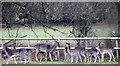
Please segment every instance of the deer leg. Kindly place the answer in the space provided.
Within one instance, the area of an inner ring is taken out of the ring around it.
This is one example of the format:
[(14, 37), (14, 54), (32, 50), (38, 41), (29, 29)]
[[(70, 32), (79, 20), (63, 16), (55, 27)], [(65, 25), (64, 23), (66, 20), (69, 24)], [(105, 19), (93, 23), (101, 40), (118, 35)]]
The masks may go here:
[(76, 55), (76, 64), (78, 61), (78, 55)]
[(89, 60), (89, 62), (92, 62), (92, 55), (90, 55)]
[(27, 57), (27, 63), (30, 63), (31, 60), (30, 57)]
[(66, 54), (66, 56), (65, 60), (68, 62), (70, 62), (70, 58), (69, 54)]
[(22, 58), (20, 55), (20, 62), (23, 63)]
[(98, 55), (97, 57), (100, 63), (100, 57)]
[(71, 55), (67, 54), (68, 55), (67, 58), (68, 62), (71, 62)]
[(57, 58), (58, 56), (57, 60), (60, 56), (60, 53), (58, 49), (57, 52)]
[(91, 62), (91, 56), (88, 57), (88, 62)]
[(70, 58), (69, 54), (66, 54), (65, 58), (63, 59), (67, 62), (70, 62)]
[(105, 61), (104, 60), (104, 53), (101, 54), (102, 57), (101, 62)]
[(49, 54), (50, 60), (53, 61), (51, 54), (50, 52)]
[(89, 62), (92, 62), (92, 56), (89, 56)]
[(64, 62), (65, 62), (67, 58), (66, 59), (67, 56), (65, 55), (67, 55), (64, 51)]
[(25, 55), (24, 59), (25, 58), (24, 64), (28, 63), (27, 62), (27, 57)]
[(87, 62), (89, 62), (89, 57), (87, 55)]
[(28, 62), (31, 63), (31, 59), (32, 58), (28, 57)]
[(87, 62), (90, 62), (90, 55), (91, 54), (87, 53)]
[(80, 54), (78, 54), (78, 56), (80, 60), (81, 63), (82, 61), (82, 59)]
[(86, 62), (86, 58), (85, 54), (82, 54), (82, 55), (84, 58), (84, 62)]
[(29, 53), (28, 61), (30, 64), (32, 60), (31, 57), (32, 59), (31, 53), (32, 52)]
[(111, 53), (108, 53), (110, 57), (109, 62), (111, 62), (112, 57)]
[(71, 64), (73, 61), (73, 56), (71, 56)]
[(41, 53), (40, 56), (40, 62), (41, 62), (43, 57)]
[(87, 54), (87, 62), (90, 62), (90, 58), (88, 57), (90, 57), (88, 53)]
[(113, 52), (111, 52), (112, 58), (113, 56), (113, 60), (115, 63), (115, 58)]
[(46, 51), (45, 56), (45, 61), (47, 61), (47, 56), (48, 56)]
[(55, 52), (55, 60), (58, 60), (57, 54)]
[(97, 56), (93, 56), (95, 57), (94, 64), (97, 60)]
[(15, 56), (17, 55), (14, 55), (9, 58), (12, 59), (13, 59), (16, 65), (17, 63)]
[(39, 51), (37, 49), (35, 55), (36, 61), (38, 61), (38, 55)]
[(11, 59), (13, 59), (11, 57), (7, 59), (6, 64), (8, 64), (10, 60)]

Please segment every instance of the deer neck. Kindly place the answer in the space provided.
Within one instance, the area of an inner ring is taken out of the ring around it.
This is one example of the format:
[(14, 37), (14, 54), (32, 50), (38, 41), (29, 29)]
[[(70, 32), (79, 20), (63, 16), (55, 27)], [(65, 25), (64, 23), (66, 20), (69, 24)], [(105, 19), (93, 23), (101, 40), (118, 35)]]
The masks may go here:
[(69, 45), (68, 47), (67, 45), (67, 52), (70, 53), (70, 49), (71, 50)]
[(50, 50), (47, 52), (53, 52), (57, 47), (57, 45), (55, 44), (52, 46), (51, 46)]
[(9, 52), (8, 54), (7, 49), (4, 49), (4, 51), (8, 58), (9, 56), (10, 58)]

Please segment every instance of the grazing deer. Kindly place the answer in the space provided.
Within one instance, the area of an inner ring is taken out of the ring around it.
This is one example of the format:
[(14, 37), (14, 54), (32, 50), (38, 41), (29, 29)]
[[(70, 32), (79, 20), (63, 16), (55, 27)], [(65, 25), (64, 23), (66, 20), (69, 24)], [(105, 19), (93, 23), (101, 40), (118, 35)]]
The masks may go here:
[[(76, 49), (71, 49), (70, 47), (70, 43), (67, 43), (66, 41), (66, 47), (67, 51), (70, 56), (71, 59), (70, 60), (71, 62), (75, 61), (73, 59), (75, 55), (76, 59), (75, 63), (76, 62), (77, 64), (79, 57), (80, 59), (81, 60), (81, 57), (79, 53), (79, 50), (75, 48)], [(81, 61), (81, 62), (82, 62), (83, 61)]]
[(92, 48), (86, 51), (87, 56), (88, 60), (87, 62), (91, 62), (92, 61), (92, 57), (96, 58), (95, 59), (94, 62), (98, 61), (96, 60), (98, 59), (100, 63), (100, 55), (99, 57), (100, 52), (95, 48), (97, 47), (92, 47)]
[(110, 61), (111, 63), (112, 57), (114, 62), (115, 60), (115, 58), (113, 53), (113, 49), (108, 47), (102, 47), (100, 44), (102, 43), (99, 43), (97, 48), (100, 52), (101, 56), (101, 62), (105, 61), (104, 60), (104, 55), (107, 54), (110, 56), (109, 63)]
[[(41, 54), (41, 52), (45, 53), (46, 57), (46, 61), (47, 61), (47, 57), (49, 53), (49, 57), (52, 62), (53, 60), (51, 54), (52, 56), (52, 54), (59, 45), (59, 42), (57, 41), (55, 41), (54, 45), (44, 44), (36, 44), (35, 46), (36, 54), (35, 52), (36, 61), (38, 61), (38, 53), (40, 52)], [(55, 55), (56, 55), (56, 54), (55, 53)], [(56, 57), (55, 58), (56, 60)], [(41, 61), (41, 60), (40, 59), (40, 61)]]

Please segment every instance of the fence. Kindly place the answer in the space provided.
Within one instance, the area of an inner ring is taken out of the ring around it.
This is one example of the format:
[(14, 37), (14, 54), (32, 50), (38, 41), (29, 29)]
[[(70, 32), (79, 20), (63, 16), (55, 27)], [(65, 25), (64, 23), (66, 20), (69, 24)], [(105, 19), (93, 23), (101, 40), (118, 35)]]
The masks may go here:
[[(120, 37), (85, 37), (83, 38), (53, 38), (55, 39), (51, 38), (0, 38), (1, 42), (2, 45), (2, 41), (5, 40), (59, 40), (57, 39), (62, 40), (115, 40), (116, 47), (113, 48), (116, 50), (117, 58), (119, 58), (119, 54), (118, 51), (120, 48), (118, 44), (119, 44), (118, 41), (119, 39), (120, 41)], [(65, 49), (62, 47), (58, 47), (57, 49), (59, 50), (60, 49)], [(91, 48), (86, 46), (86, 49), (90, 49)], [(27, 48), (34, 48), (32, 47), (24, 47)], [(0, 47), (1, 50), (3, 48), (1, 47)], [(23, 47), (18, 47), (21, 48)], [(74, 47), (73, 48), (74, 50)]]

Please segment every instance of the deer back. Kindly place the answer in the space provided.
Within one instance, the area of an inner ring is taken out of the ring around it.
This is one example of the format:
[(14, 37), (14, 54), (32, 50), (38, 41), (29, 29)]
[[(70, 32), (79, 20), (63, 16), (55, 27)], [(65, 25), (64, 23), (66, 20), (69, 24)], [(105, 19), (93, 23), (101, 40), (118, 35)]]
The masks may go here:
[(35, 47), (35, 49), (40, 51), (43, 52), (47, 52), (51, 47), (51, 45), (47, 44), (36, 44)]

